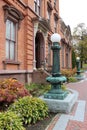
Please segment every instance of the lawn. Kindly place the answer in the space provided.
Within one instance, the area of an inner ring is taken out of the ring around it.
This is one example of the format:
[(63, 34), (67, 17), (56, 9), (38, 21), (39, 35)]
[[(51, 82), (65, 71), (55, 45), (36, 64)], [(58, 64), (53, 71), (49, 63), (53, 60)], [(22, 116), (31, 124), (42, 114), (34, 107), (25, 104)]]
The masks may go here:
[(87, 64), (83, 64), (83, 69), (86, 70), (87, 70)]

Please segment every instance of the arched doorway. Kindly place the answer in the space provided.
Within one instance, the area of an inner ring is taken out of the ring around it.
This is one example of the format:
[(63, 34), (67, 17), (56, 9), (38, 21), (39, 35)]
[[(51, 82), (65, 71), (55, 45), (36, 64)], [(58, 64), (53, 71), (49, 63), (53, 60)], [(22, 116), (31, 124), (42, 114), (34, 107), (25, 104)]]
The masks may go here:
[(44, 38), (42, 33), (38, 31), (36, 34), (35, 41), (35, 52), (36, 64), (36, 68), (41, 68), (41, 66), (44, 66), (45, 57), (44, 54), (45, 52), (44, 47), (45, 49), (44, 44)]

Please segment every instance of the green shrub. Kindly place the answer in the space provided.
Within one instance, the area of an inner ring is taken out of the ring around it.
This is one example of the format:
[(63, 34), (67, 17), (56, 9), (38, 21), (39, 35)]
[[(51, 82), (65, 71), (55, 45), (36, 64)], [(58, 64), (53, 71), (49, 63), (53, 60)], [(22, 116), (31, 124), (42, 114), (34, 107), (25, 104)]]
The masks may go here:
[(32, 84), (27, 84), (25, 85), (26, 89), (30, 92), (32, 96), (37, 97), (41, 95), (42, 95), (49, 90), (50, 90), (51, 86), (48, 84), (42, 84), (30, 83)]
[(62, 90), (65, 91), (67, 90), (67, 86), (65, 85), (61, 85)]
[(35, 123), (39, 120), (41, 120), (45, 117), (48, 116), (48, 108), (45, 102), (40, 99), (36, 98), (28, 97), (29, 96), (22, 98), (21, 98), (10, 106), (9, 109), (9, 110), (13, 111), (20, 116), (24, 124), (28, 124)]
[(5, 79), (0, 81), (0, 106), (4, 104), (6, 105), (11, 103), (15, 101), (14, 100), (19, 98), (22, 97), (29, 95), (29, 93), (27, 89), (26, 90), (23, 84), (22, 84), (18, 81), (14, 79), (10, 79), (12, 78), (8, 79)]
[(67, 78), (73, 76), (76, 72), (76, 68), (72, 69), (62, 69), (61, 71), (62, 75), (66, 76)]
[(4, 112), (0, 113), (0, 130), (25, 130), (25, 128), (23, 127), (21, 119), (14, 113), (12, 112), (7, 111), (9, 112)]
[(68, 80), (68, 82), (77, 82), (77, 79), (74, 77), (69, 77)]

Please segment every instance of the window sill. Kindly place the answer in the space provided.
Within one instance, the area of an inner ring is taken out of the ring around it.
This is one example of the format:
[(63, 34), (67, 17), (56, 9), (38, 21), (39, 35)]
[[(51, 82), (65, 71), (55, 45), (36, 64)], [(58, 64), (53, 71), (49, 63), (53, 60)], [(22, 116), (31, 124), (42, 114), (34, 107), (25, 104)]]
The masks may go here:
[(19, 61), (15, 61), (5, 60), (3, 61), (4, 67), (4, 69), (6, 69), (6, 65), (9, 65), (7, 64), (12, 65), (17, 65), (19, 70), (20, 62)]

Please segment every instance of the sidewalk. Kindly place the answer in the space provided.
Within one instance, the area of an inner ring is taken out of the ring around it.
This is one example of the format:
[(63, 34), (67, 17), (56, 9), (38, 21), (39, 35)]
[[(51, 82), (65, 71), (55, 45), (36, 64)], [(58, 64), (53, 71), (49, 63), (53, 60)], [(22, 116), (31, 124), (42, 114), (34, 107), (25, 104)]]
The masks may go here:
[(46, 130), (87, 130), (87, 72), (85, 72), (86, 77), (85, 79), (80, 81), (81, 82), (71, 83), (67, 84), (67, 88), (68, 87), (75, 90), (79, 92), (79, 96), (77, 102), (75, 103), (74, 107), (71, 112), (72, 113), (66, 114), (61, 114), (59, 117), (59, 114), (55, 116), (55, 117), (50, 124)]

